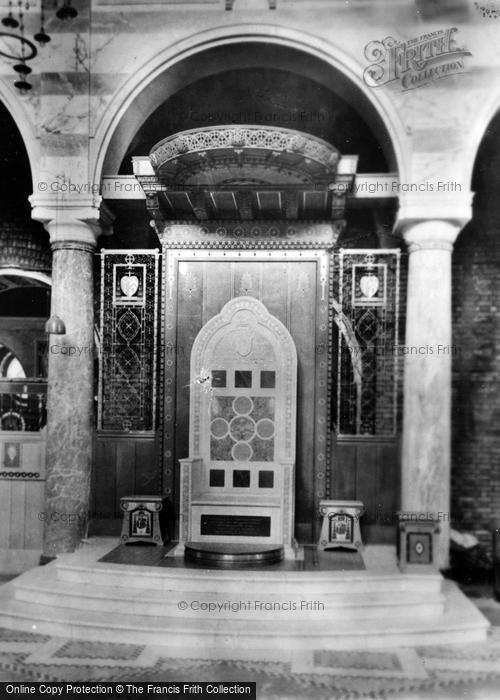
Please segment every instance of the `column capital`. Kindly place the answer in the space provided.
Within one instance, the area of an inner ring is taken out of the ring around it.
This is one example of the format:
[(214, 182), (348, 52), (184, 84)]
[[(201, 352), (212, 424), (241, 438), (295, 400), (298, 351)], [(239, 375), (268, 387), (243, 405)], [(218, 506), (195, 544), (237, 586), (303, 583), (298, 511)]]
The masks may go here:
[(92, 251), (97, 245), (97, 238), (101, 235), (110, 235), (112, 231), (111, 226), (114, 216), (105, 203), (101, 201), (101, 197), (82, 198), (78, 197), (61, 200), (50, 195), (42, 196), (32, 195), (29, 199), (32, 206), (32, 218), (42, 223), (49, 234), (53, 249), (70, 248), (81, 248)]
[(415, 222), (407, 227), (403, 232), (403, 237), (409, 248), (409, 252), (412, 253), (421, 250), (441, 250), (452, 251), (454, 243), (461, 229), (461, 225), (445, 220), (438, 219), (434, 220), (423, 220)]
[(469, 190), (465, 192), (460, 191), (447, 193), (427, 192), (404, 192), (399, 195), (399, 206), (395, 228), (403, 235), (406, 229), (422, 221), (424, 216), (426, 220), (450, 222), (460, 229), (472, 218), (472, 203), (473, 193)]

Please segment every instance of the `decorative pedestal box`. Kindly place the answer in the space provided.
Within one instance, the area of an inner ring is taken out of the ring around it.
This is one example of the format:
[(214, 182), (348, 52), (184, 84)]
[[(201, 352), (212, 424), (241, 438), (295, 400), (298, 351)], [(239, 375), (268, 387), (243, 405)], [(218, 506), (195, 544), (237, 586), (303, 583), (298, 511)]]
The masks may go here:
[(338, 547), (342, 547), (357, 550), (362, 549), (362, 543), (360, 529), (359, 520), (364, 511), (364, 506), (362, 502), (356, 501), (328, 500), (320, 500), (320, 513), (323, 517), (323, 521), (318, 546), (322, 550)]
[(398, 559), (400, 571), (411, 570), (409, 571), (421, 570), (425, 567), (435, 569), (434, 554), (436, 550), (436, 537), (440, 530), (438, 521), (423, 517), (422, 513), (398, 513), (399, 520), (398, 531)]
[(163, 497), (154, 495), (133, 495), (120, 498), (120, 506), (124, 513), (121, 535), (121, 540), (125, 543), (129, 543), (142, 541), (162, 546), (164, 531), (162, 533), (163, 517), (160, 522), (160, 512), (163, 508)]

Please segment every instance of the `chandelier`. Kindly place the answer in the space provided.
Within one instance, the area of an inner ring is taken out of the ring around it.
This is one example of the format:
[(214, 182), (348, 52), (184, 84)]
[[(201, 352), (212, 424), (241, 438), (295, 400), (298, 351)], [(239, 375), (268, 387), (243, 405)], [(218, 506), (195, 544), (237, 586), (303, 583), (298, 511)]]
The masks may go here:
[(33, 35), (32, 40), (26, 36), (25, 25), (25, 17), (33, 5), (33, 0), (9, 0), (8, 7), (8, 15), (2, 19), (2, 25), (7, 31), (0, 32), (0, 56), (14, 62), (13, 69), (18, 74), (14, 86), (24, 94), (33, 88), (27, 78), (32, 71), (28, 64), (38, 55), (37, 43), (42, 48), (52, 39), (44, 28), (48, 12), (54, 12), (56, 17), (60, 20), (71, 20), (77, 16), (78, 12), (72, 5), (72, 0), (40, 0), (40, 24), (39, 31)]

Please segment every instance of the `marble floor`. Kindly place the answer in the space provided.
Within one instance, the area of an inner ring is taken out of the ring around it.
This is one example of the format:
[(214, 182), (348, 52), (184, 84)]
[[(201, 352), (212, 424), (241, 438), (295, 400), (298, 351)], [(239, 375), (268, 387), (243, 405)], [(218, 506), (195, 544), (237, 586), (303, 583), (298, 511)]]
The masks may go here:
[[(303, 545), (301, 558), (297, 560), (283, 560), (277, 563), (265, 564), (263, 568), (267, 571), (357, 571), (366, 569), (363, 557), (356, 551), (337, 549), (334, 553), (321, 551), (314, 545)], [(139, 545), (135, 546), (123, 544), (116, 546), (97, 561), (105, 563), (145, 566), (156, 566), (164, 568), (201, 569), (220, 568), (188, 561), (182, 557), (173, 556), (172, 552), (175, 547), (176, 542), (163, 547), (157, 546)]]

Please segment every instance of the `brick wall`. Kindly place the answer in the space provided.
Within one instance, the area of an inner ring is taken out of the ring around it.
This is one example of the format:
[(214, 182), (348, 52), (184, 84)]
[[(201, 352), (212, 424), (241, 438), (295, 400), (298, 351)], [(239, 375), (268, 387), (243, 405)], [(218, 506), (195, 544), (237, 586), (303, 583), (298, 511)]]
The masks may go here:
[(15, 267), (26, 270), (32, 270), (50, 272), (51, 266), (51, 255), (48, 237), (41, 224), (30, 220), (27, 216), (17, 221), (11, 220), (0, 220), (0, 266), (5, 267)]
[(452, 457), (452, 516), (456, 527), (472, 531), (486, 544), (491, 545), (492, 522), (500, 519), (500, 245), (498, 241), (498, 218), (486, 207), (461, 234), (456, 244), (453, 259), (453, 341), (457, 348), (453, 360)]

